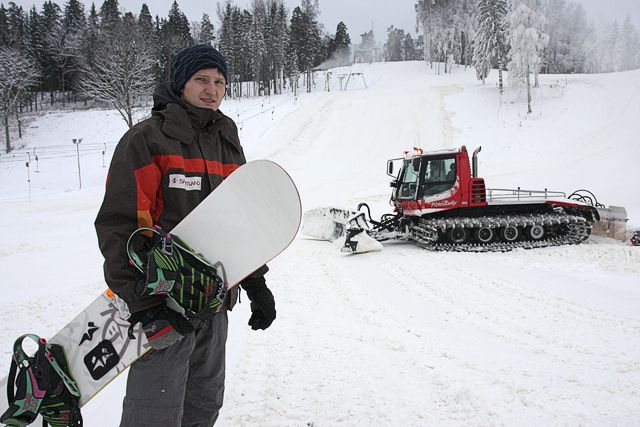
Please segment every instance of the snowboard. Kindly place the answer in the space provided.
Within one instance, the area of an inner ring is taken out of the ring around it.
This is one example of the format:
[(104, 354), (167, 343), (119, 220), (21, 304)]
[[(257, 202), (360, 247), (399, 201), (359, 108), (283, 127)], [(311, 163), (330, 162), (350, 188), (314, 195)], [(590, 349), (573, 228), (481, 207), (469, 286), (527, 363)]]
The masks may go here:
[[(240, 281), (285, 250), (296, 236), (302, 218), (301, 203), (296, 186), (285, 170), (275, 163), (267, 160), (256, 160), (241, 166), (226, 178), (217, 188), (171, 231), (212, 264), (221, 263), (224, 269), (229, 289), (237, 285)], [(133, 338), (128, 337), (128, 310), (125, 303), (109, 290), (103, 293), (48, 341), (64, 347), (71, 372), (81, 392), (80, 407), (85, 404), (149, 349), (144, 333), (139, 324), (133, 329)], [(9, 404), (1, 398), (0, 414), (6, 410)], [(6, 389), (8, 377), (4, 377), (0, 382), (0, 390)]]

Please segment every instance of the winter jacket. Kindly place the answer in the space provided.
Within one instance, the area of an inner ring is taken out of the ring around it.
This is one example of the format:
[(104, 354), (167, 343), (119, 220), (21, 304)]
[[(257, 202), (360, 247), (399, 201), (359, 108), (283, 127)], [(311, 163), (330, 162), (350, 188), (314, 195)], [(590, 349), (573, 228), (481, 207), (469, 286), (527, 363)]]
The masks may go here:
[[(246, 161), (234, 121), (218, 111), (192, 107), (173, 94), (168, 87), (163, 87), (154, 92), (154, 105), (151, 118), (143, 121), (131, 128), (122, 138), (115, 149), (108, 175), (104, 200), (95, 221), (95, 225), (100, 249), (104, 256), (104, 273), (108, 287), (126, 301), (132, 314), (161, 303), (158, 297), (142, 297), (135, 292), (136, 284), (143, 276), (129, 264), (126, 249), (127, 239), (136, 228), (159, 226), (166, 231), (170, 231), (178, 223), (230, 174)], [(230, 310), (238, 297), (235, 288), (228, 293), (226, 304)], [(267, 271), (265, 267), (253, 274), (260, 275)]]

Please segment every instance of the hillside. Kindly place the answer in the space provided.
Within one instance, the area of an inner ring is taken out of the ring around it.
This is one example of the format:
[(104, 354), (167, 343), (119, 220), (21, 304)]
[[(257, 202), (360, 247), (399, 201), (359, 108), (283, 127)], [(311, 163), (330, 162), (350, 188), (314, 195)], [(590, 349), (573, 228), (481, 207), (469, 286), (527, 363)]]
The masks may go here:
[[(405, 243), (388, 243), (383, 252), (344, 257), (331, 243), (310, 240), (300, 235), (284, 254), (271, 263), (267, 280), (276, 297), (278, 320), (265, 332), (252, 332), (247, 326), (249, 306), (243, 302), (230, 315), (226, 401), (219, 426), (358, 425), (639, 425), (640, 343), (640, 250), (610, 239), (592, 238), (585, 245), (486, 254), (430, 253)], [(423, 62), (356, 65), (347, 91), (339, 91), (338, 75), (349, 70), (335, 68), (330, 92), (225, 102), (222, 109), (237, 121), (248, 159), (269, 158), (283, 165), (297, 181), (305, 209), (331, 205), (351, 208), (366, 200), (378, 215), (389, 211), (386, 160), (415, 145), (431, 149), (464, 145), (471, 149), (481, 146), (480, 173), (491, 187), (560, 190), (591, 189), (603, 203), (626, 207), (633, 226), (640, 226), (640, 198), (634, 190), (636, 160), (640, 155), (640, 71), (594, 76), (542, 76), (531, 117), (516, 93), (498, 97), (495, 72), (485, 86), (476, 81), (474, 71), (458, 69), (449, 75), (436, 75)], [(0, 156), (0, 268), (6, 283), (0, 309), (0, 372), (8, 372), (12, 341), (25, 331), (50, 336), (104, 288), (100, 256), (92, 227), (102, 194), (109, 154), (126, 127), (114, 111), (51, 112), (37, 118), (26, 131), (23, 150)], [(124, 374), (84, 408), (85, 425), (110, 426), (118, 424), (125, 379)], [(81, 158), (82, 190), (78, 189), (77, 158), (71, 139), (83, 137)], [(38, 165), (25, 168), (26, 152), (34, 156), (40, 152)]]

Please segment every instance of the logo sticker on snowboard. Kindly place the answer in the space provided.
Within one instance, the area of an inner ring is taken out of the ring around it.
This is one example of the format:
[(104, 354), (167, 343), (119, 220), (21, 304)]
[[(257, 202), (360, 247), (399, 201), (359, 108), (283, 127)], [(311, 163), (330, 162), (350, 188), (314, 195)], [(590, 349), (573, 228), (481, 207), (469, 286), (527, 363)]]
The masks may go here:
[(91, 341), (93, 338), (94, 333), (99, 329), (93, 322), (89, 322), (87, 327), (89, 327), (87, 331), (83, 336), (81, 340), (79, 345), (81, 346), (85, 341)]
[(120, 358), (112, 343), (108, 340), (103, 340), (92, 350), (84, 357), (84, 362), (89, 372), (94, 380), (98, 380), (108, 373), (112, 368), (118, 364)]

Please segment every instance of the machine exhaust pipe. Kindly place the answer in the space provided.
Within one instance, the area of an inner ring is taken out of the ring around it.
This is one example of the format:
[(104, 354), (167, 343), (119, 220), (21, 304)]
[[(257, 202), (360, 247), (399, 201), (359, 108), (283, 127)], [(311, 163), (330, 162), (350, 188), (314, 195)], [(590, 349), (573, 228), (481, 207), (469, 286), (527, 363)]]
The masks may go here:
[(481, 150), (481, 146), (480, 146), (473, 152), (472, 159), (472, 176), (473, 178), (477, 178), (478, 176), (477, 163), (477, 155)]

